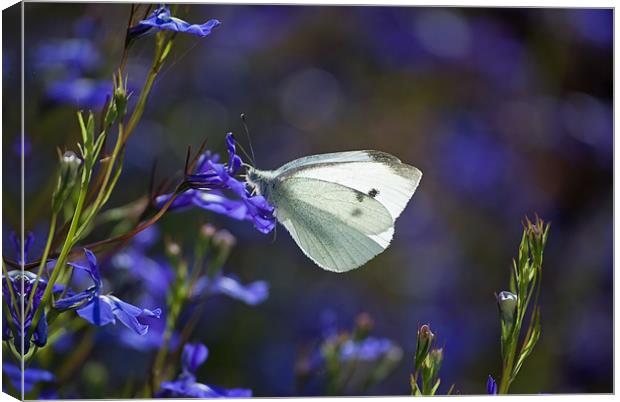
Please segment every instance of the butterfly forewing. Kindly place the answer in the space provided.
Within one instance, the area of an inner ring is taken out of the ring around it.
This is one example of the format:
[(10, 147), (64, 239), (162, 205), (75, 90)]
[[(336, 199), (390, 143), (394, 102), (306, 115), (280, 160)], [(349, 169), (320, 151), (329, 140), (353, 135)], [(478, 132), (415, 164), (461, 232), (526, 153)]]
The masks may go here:
[[(282, 175), (303, 178), (324, 180), (357, 190), (375, 199), (387, 209), (394, 220), (400, 215), (415, 191), (423, 174), (417, 168), (403, 163), (391, 155), (377, 151), (353, 151), (340, 154), (315, 155), (292, 162), (277, 170)], [(287, 165), (291, 165), (288, 170), (284, 169)]]

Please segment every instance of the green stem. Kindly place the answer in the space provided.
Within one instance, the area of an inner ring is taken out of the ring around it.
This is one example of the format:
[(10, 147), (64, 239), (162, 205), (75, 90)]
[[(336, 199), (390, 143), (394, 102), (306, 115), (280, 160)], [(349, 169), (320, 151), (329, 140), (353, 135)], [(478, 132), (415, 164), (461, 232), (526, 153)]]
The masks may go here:
[(57, 213), (53, 213), (51, 218), (49, 231), (46, 244), (41, 260), (37, 274), (37, 279), (30, 294), (28, 302), (26, 309), (25, 316), (28, 316), (28, 312), (33, 306), (34, 295), (35, 295), (39, 283), (39, 279), (42, 277), (44, 268), (45, 268), (50, 250), (55, 231), (57, 219)]
[[(53, 290), (54, 284), (63, 269), (68, 255), (75, 243), (75, 235), (86, 197), (88, 186), (90, 179), (90, 172), (84, 172), (76, 207), (69, 230), (57, 261), (48, 282), (40, 303), (36, 311), (30, 329), (30, 333), (35, 328), (43, 311), (49, 302)], [(43, 259), (41, 263), (45, 263)]]
[(79, 239), (94, 217), (101, 207), (105, 196), (109, 192), (106, 188), (112, 173), (117, 157), (123, 146), (123, 127), (122, 123), (119, 123), (119, 132), (115, 146), (115, 147), (106, 167), (104, 178), (99, 188), (99, 192), (86, 217), (76, 234), (76, 238)]
[(513, 345), (517, 346), (513, 343), (511, 343), (511, 347), (506, 361), (503, 366), (501, 380), (498, 389), (498, 394), (507, 394), (511, 383), (512, 371), (516, 349)]
[(124, 142), (130, 135), (140, 119), (143, 113), (147, 98), (151, 90), (155, 80), (158, 74), (161, 65), (158, 61), (154, 61), (153, 65), (150, 71), (133, 113), (130, 118), (125, 132), (123, 136)]

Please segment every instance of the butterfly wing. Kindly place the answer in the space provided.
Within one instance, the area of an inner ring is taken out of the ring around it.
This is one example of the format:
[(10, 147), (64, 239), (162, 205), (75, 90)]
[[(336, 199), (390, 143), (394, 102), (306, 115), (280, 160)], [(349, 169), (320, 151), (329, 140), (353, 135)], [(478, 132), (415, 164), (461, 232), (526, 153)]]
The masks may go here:
[(416, 190), (423, 173), (415, 167), (403, 163), (397, 158), (387, 153), (372, 151), (354, 151), (310, 156), (292, 161), (284, 165), (275, 172), (281, 178), (291, 177), (324, 180), (359, 191), (373, 198), (383, 205), (389, 212), (394, 221), (399, 216)]
[(374, 198), (354, 189), (326, 181), (310, 178), (291, 176), (281, 181), (272, 194), (272, 201), (276, 206), (278, 220), (284, 225), (303, 252), (318, 265), (324, 269), (336, 272), (345, 272), (362, 265), (387, 248), (393, 235), (393, 220), (388, 210)]

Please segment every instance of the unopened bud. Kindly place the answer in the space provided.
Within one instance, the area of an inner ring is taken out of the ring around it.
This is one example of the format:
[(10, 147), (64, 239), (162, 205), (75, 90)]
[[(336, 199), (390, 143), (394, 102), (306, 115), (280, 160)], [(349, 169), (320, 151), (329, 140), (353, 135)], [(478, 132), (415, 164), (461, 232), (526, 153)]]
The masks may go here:
[(416, 371), (418, 370), (428, 354), (432, 344), (435, 336), (430, 329), (429, 325), (425, 324), (418, 329), (416, 350), (415, 359), (415, 367)]
[(127, 90), (127, 79), (123, 80), (122, 76), (118, 75), (114, 80), (114, 85), (113, 102), (111, 102), (115, 104), (117, 115), (122, 119), (126, 113), (128, 97), (129, 97)]
[(429, 360), (433, 366), (437, 366), (440, 365), (443, 359), (443, 350), (444, 349), (440, 348), (438, 349), (434, 349), (429, 352)]
[(215, 235), (216, 231), (216, 227), (210, 224), (205, 224), (201, 226), (200, 230), (200, 234), (202, 238), (209, 239), (211, 238)]
[(213, 236), (213, 242), (218, 246), (225, 248), (229, 248), (233, 247), (236, 243), (236, 238), (228, 231), (223, 229), (216, 232)]
[(61, 156), (59, 152), (59, 161), (60, 167), (57, 187), (52, 198), (52, 206), (54, 211), (58, 212), (64, 202), (70, 194), (76, 182), (81, 162), (80, 158), (73, 151), (67, 151)]
[(514, 313), (516, 312), (517, 304), (517, 296), (509, 291), (503, 291), (496, 295), (497, 302), (500, 312), (500, 316), (505, 323), (511, 325), (514, 321)]
[(177, 257), (181, 254), (181, 249), (178, 243), (174, 242), (170, 241), (172, 242), (167, 243), (166, 248), (168, 255), (173, 257)]
[(368, 313), (360, 313), (356, 318), (356, 324), (353, 336), (357, 340), (362, 340), (367, 338), (373, 326), (373, 321), (371, 317)]
[(109, 103), (105, 116), (105, 125), (109, 127), (110, 126), (115, 122), (118, 116), (118, 113), (115, 101), (112, 98)]

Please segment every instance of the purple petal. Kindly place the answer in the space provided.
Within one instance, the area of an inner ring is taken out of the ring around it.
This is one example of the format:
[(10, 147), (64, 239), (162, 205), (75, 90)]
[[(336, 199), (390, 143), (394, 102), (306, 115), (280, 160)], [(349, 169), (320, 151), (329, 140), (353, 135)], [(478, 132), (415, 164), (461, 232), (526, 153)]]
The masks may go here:
[(152, 317), (159, 318), (161, 311), (159, 308), (152, 311), (147, 309), (142, 309), (121, 300), (114, 296), (100, 296), (100, 298), (107, 298), (112, 305), (112, 311), (115, 317), (119, 319), (124, 325), (133, 330), (140, 335), (147, 334), (149, 326), (139, 322), (138, 317)]
[(96, 297), (89, 303), (76, 311), (79, 316), (94, 325), (103, 326), (111, 323), (115, 323), (115, 318), (113, 312), (113, 307), (110, 301), (104, 296)]
[(208, 349), (205, 345), (201, 344), (185, 344), (182, 354), (182, 361), (183, 371), (191, 373), (195, 373), (200, 365), (201, 365), (207, 360), (208, 356)]
[(94, 291), (91, 289), (80, 292), (77, 294), (63, 298), (58, 300), (54, 303), (54, 307), (61, 310), (76, 308), (87, 302), (94, 297)]

